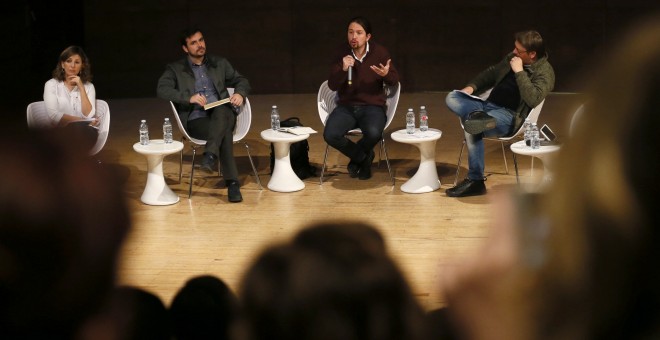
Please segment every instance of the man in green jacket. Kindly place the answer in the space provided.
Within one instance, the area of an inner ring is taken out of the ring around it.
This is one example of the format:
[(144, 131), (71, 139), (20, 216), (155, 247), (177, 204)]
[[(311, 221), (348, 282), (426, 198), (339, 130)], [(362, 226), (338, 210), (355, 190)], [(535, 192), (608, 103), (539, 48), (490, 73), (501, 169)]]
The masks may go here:
[[(242, 198), (236, 165), (233, 155), (233, 132), (236, 122), (236, 111), (232, 108), (242, 105), (250, 90), (249, 81), (236, 71), (226, 59), (206, 54), (206, 47), (203, 34), (199, 28), (183, 31), (180, 40), (183, 51), (188, 55), (181, 60), (168, 64), (165, 71), (158, 81), (157, 92), (159, 97), (173, 102), (182, 121), (190, 136), (207, 141), (203, 159), (199, 168), (210, 173), (219, 157), (228, 192), (228, 201), (233, 202), (241, 202)], [(205, 110), (204, 105), (230, 97), (230, 105), (221, 105)], [(233, 95), (229, 96), (227, 86), (235, 89)]]
[[(460, 197), (485, 194), (486, 190), (484, 182), (484, 152), (483, 137), (500, 137), (510, 135), (518, 130), (531, 110), (543, 101), (554, 86), (555, 77), (553, 68), (548, 62), (544, 42), (540, 34), (535, 31), (523, 31), (515, 34), (514, 50), (499, 63), (488, 68), (482, 72), (462, 89), (450, 92), (446, 98), (446, 104), (463, 122), (468, 153), (469, 168), (467, 177), (455, 187), (445, 190), (448, 197)], [(473, 97), (484, 93), (491, 90), (486, 100)]]

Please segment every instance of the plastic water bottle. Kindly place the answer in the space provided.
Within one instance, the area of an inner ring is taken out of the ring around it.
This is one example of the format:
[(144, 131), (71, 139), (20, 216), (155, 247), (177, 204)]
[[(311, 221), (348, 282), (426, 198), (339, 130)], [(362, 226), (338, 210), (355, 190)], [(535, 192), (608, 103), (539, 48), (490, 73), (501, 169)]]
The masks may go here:
[(409, 108), (407, 113), (406, 116), (406, 132), (409, 134), (414, 134), (415, 132), (415, 116), (414, 112), (412, 108)]
[(163, 135), (164, 143), (168, 144), (173, 142), (172, 127), (172, 125), (168, 117), (164, 119), (163, 128)]
[(274, 130), (279, 130), (280, 128), (280, 118), (278, 109), (276, 105), (274, 105), (272, 106), (271, 115), (271, 128)]
[(147, 120), (141, 120), (141, 123), (139, 128), (140, 142), (141, 145), (148, 145), (149, 143), (149, 136), (148, 127), (146, 121)]
[(420, 108), (419, 117), (420, 115), (419, 130), (423, 132), (428, 130), (428, 115), (425, 106), (421, 106)]
[(532, 149), (539, 149), (540, 147), (540, 137), (538, 128), (536, 123), (532, 123), (531, 134), (531, 143)]
[(526, 118), (524, 122), (524, 127), (523, 125), (524, 133), (524, 138), (525, 144), (531, 146), (531, 132), (532, 124), (528, 117)]

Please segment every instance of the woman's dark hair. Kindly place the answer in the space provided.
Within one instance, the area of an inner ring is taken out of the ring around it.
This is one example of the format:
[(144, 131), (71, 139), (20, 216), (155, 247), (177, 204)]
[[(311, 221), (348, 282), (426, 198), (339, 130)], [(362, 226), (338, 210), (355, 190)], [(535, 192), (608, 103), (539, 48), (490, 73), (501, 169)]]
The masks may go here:
[(356, 23), (362, 26), (365, 31), (366, 34), (372, 34), (372, 29), (371, 24), (366, 18), (359, 16), (353, 18), (349, 21), (347, 26), (350, 26), (351, 23)]
[(82, 66), (79, 75), (83, 83), (91, 82), (92, 78), (91, 65), (89, 59), (82, 48), (79, 46), (72, 45), (63, 50), (60, 55), (57, 63), (55, 68), (52, 73), (52, 78), (61, 81), (65, 81), (65, 74), (64, 70), (60, 64), (65, 61), (71, 57), (71, 56), (78, 55), (80, 56), (82, 62)]

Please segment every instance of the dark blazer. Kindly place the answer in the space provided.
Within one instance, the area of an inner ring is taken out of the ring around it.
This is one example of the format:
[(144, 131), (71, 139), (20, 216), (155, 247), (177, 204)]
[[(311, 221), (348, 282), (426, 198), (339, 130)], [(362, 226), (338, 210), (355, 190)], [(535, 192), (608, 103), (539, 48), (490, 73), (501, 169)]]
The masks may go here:
[[(194, 105), (189, 102), (190, 98), (194, 94), (195, 79), (194, 74), (190, 66), (189, 59), (186, 57), (178, 61), (168, 64), (164, 72), (158, 80), (157, 91), (158, 97), (173, 102), (183, 123), (187, 122), (189, 114), (194, 109)], [(206, 59), (208, 71), (219, 95), (219, 99), (229, 98), (227, 87), (231, 87), (235, 88), (235, 92), (246, 98), (251, 89), (248, 80), (232, 67), (228, 60), (224, 58), (210, 55), (206, 55)]]

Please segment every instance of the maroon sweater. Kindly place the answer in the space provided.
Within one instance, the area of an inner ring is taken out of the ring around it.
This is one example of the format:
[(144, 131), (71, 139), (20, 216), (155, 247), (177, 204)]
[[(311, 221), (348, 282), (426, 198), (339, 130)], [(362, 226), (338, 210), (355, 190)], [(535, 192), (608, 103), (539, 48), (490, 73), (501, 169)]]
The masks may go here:
[(391, 58), (387, 49), (371, 41), (369, 43), (369, 51), (362, 62), (356, 61), (355, 65), (352, 72), (352, 85), (348, 86), (347, 82), (348, 76), (348, 72), (342, 70), (342, 58), (347, 55), (352, 55), (350, 45), (346, 44), (339, 48), (335, 56), (332, 60), (331, 69), (328, 79), (328, 85), (331, 90), (338, 92), (339, 100), (339, 105), (373, 105), (384, 106), (386, 102), (386, 97), (383, 90), (383, 83), (389, 85), (394, 85), (399, 82), (399, 76), (392, 60), (390, 63), (390, 68), (386, 77), (381, 77), (370, 68), (371, 65), (377, 65), (381, 64), (386, 65), (387, 60)]

